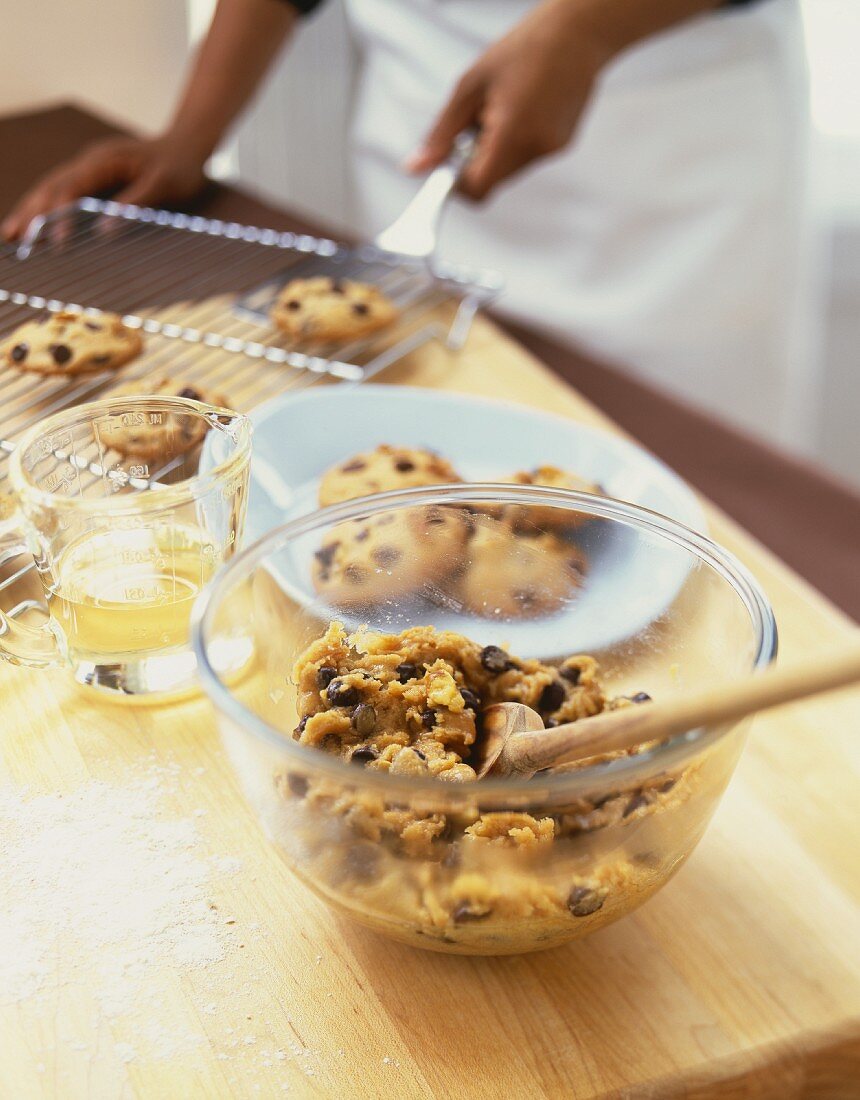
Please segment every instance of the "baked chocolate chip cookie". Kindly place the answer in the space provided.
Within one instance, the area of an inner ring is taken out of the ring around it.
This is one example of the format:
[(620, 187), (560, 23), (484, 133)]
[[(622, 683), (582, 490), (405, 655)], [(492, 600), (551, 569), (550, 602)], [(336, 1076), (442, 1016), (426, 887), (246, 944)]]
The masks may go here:
[[(570, 490), (597, 495), (605, 495), (603, 488), (599, 485), (584, 478), (573, 472), (549, 465), (544, 465), (529, 471), (516, 472), (510, 480), (515, 484)], [(536, 530), (541, 528), (556, 530), (568, 527), (582, 526), (586, 520), (584, 516), (555, 507), (542, 508), (532, 505), (528, 509), (515, 505), (508, 505), (503, 510), (503, 518), (514, 527), (524, 524), (529, 524)]]
[(392, 599), (418, 591), (438, 574), (440, 560), (456, 563), (462, 554), (469, 528), (467, 515), (459, 509), (431, 506), (409, 509), (400, 514), (388, 513), (362, 520), (348, 521), (333, 528), (324, 544), (316, 552), (312, 573), (315, 589), (337, 607), (365, 607), (384, 599)]
[(600, 495), (604, 494), (603, 489), (596, 483), (590, 481), (574, 473), (549, 465), (544, 465), (530, 471), (520, 471), (513, 476), (512, 481), (517, 484), (566, 489)]
[[(140, 423), (124, 425), (112, 433), (110, 441), (113, 448), (126, 456), (139, 458), (148, 462), (158, 459), (167, 460), (190, 450), (202, 440), (205, 434), (205, 425), (200, 420), (178, 413), (166, 415), (154, 414), (158, 419), (141, 414)], [(154, 378), (146, 378), (118, 389), (110, 396), (134, 396), (181, 397), (220, 407), (230, 407), (227, 399), (202, 387), (197, 383), (161, 375)]]
[(483, 519), (477, 522), (468, 544), (466, 555), (459, 571), (458, 593), (465, 606), (475, 614), (483, 617), (508, 619), (531, 618), (554, 613), (575, 596), (582, 584), (586, 566), (585, 556), (579, 548), (547, 531), (525, 533), (505, 522)]
[(461, 478), (447, 460), (430, 451), (418, 448), (396, 447), (384, 444), (371, 451), (354, 455), (326, 472), (321, 481), (319, 491), (319, 503), (323, 507), (355, 498), (380, 492), (455, 482), (460, 482)]
[(23, 323), (0, 346), (0, 360), (13, 369), (47, 375), (74, 375), (115, 369), (125, 364), (139, 354), (143, 347), (142, 336), (136, 331), (126, 326), (118, 315), (111, 313), (93, 315), (62, 311)]
[(397, 318), (399, 312), (392, 302), (376, 287), (363, 283), (326, 277), (317, 277), (306, 279), (296, 279), (287, 284), (279, 294), (270, 314), (272, 321), (281, 331), (295, 339), (318, 344), (350, 341), (373, 333), (392, 325)]

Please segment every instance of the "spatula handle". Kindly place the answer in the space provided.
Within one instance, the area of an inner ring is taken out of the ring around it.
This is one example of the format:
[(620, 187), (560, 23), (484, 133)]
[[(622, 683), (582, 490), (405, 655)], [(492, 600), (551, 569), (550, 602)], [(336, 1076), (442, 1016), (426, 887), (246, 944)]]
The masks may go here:
[(650, 740), (663, 740), (705, 726), (735, 721), (756, 712), (852, 684), (860, 681), (860, 644), (853, 642), (839, 652), (807, 662), (772, 668), (747, 679), (709, 687), (666, 701), (642, 704), (602, 714), (538, 733), (518, 734), (508, 740), (506, 751), (509, 757), (534, 770), (571, 762), (611, 751), (629, 749)]

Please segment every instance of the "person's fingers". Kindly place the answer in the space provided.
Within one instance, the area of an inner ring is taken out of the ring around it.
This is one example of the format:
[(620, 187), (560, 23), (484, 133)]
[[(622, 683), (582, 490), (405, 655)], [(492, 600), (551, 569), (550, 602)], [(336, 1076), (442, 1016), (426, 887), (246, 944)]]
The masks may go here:
[(127, 186), (114, 195), (114, 201), (125, 204), (142, 206), (151, 205), (166, 197), (166, 190), (165, 181), (161, 173), (157, 171), (149, 171), (130, 181)]
[(120, 182), (124, 182), (132, 167), (116, 155), (94, 152), (83, 155), (72, 162), (54, 170), (37, 183), (35, 187), (23, 197), (4, 221), (0, 230), (10, 241), (23, 235), (32, 219), (41, 214), (46, 214), (87, 194), (97, 193)]
[(24, 197), (4, 221), (1, 228), (4, 236), (10, 240), (16, 240), (23, 236), (32, 220), (40, 214), (47, 214), (72, 201), (76, 196), (64, 179), (47, 180)]
[(468, 126), (475, 121), (481, 105), (483, 94), (483, 84), (479, 77), (470, 72), (461, 79), (421, 145), (405, 162), (406, 170), (412, 173), (423, 173), (438, 165), (450, 152), (455, 137)]
[(13, 240), (18, 238), (23, 234), (33, 217), (41, 210), (50, 204), (53, 185), (46, 180), (22, 197), (2, 223), (2, 233), (8, 239)]
[(486, 112), (481, 121), (481, 130), (475, 153), (463, 172), (458, 185), (458, 191), (477, 202), (486, 198), (496, 185), (527, 163), (530, 158), (527, 138), (521, 133), (514, 117), (505, 110), (497, 108)]

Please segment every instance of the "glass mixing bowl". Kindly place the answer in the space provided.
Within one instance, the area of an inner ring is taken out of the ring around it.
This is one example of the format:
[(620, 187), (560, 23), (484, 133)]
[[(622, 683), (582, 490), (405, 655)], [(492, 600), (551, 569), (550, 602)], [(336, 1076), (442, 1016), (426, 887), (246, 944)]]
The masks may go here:
[[(776, 652), (776, 628), (768, 601), (747, 571), (725, 550), (674, 521), (628, 504), (572, 491), (471, 484), (383, 494), (332, 507), (285, 524), (239, 555), (216, 577), (196, 610), (193, 640), (204, 687), (217, 708), (224, 743), (249, 800), (294, 873), (329, 904), (369, 927), (416, 946), (457, 953), (503, 954), (546, 948), (589, 933), (637, 908), (678, 870), (702, 835), (741, 752), (748, 723), (695, 730), (666, 742), (523, 780), (444, 781), (423, 775), (385, 773), (293, 740), (299, 718), (294, 663), (333, 621), (388, 634), (431, 625), (554, 667), (573, 653), (596, 657), (604, 694), (626, 705), (740, 677), (769, 664)], [(390, 530), (397, 554), (358, 558), (351, 542), (352, 572), (330, 547), (370, 525), (377, 533), (367, 543), (378, 551), (381, 529)], [(250, 652), (242, 674), (218, 672), (220, 652)], [(467, 529), (462, 544), (448, 538), (456, 523)]]

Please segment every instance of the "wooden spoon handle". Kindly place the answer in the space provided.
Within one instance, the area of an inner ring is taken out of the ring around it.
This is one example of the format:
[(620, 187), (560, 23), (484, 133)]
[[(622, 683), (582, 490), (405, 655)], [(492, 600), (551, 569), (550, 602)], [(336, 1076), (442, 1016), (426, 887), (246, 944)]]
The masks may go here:
[(646, 703), (604, 713), (538, 733), (515, 734), (506, 744), (506, 753), (520, 767), (536, 770), (563, 763), (567, 763), (610, 751), (628, 749), (647, 741), (666, 739), (703, 726), (735, 721), (756, 712), (852, 684), (860, 680), (860, 644), (854, 642), (838, 653), (806, 662), (772, 668), (744, 680), (713, 686), (661, 702)]

